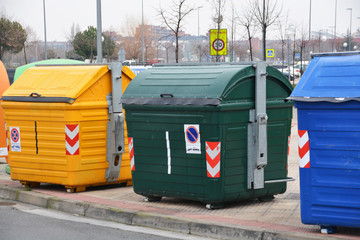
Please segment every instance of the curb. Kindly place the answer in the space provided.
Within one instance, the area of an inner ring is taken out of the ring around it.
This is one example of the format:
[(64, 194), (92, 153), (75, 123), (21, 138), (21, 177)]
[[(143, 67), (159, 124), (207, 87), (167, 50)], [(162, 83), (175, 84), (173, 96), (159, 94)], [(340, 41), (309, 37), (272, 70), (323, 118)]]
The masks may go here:
[(72, 214), (101, 220), (110, 221), (131, 225), (140, 226), (194, 235), (216, 238), (227, 239), (275, 239), (279, 240), (292, 239), (298, 240), (307, 239), (340, 239), (331, 237), (329, 235), (321, 236), (310, 234), (306, 234), (278, 231), (273, 231), (262, 228), (234, 226), (210, 223), (206, 223), (194, 220), (189, 220), (185, 218), (174, 217), (153, 213), (125, 209), (113, 208), (103, 205), (64, 199), (60, 199), (56, 197), (51, 197), (47, 195), (29, 190), (0, 185), (0, 198), (29, 204), (44, 208), (52, 209)]

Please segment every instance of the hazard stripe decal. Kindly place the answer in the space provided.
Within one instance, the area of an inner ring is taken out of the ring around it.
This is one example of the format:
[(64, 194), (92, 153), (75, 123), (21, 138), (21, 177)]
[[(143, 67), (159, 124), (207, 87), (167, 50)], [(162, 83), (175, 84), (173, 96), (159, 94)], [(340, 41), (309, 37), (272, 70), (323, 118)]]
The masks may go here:
[(308, 131), (304, 130), (298, 130), (299, 140), (298, 144), (299, 156), (299, 164), (300, 168), (310, 168), (310, 153), (309, 140)]
[(135, 171), (135, 167), (134, 154), (133, 141), (133, 137), (128, 137), (129, 150), (130, 160), (131, 167), (131, 171)]
[(66, 124), (65, 127), (65, 139), (66, 151), (66, 155), (79, 155), (79, 150), (80, 146), (79, 139), (79, 124)]
[(220, 160), (221, 142), (207, 142), (206, 140), (206, 148), (207, 176), (211, 178), (219, 178), (220, 176)]

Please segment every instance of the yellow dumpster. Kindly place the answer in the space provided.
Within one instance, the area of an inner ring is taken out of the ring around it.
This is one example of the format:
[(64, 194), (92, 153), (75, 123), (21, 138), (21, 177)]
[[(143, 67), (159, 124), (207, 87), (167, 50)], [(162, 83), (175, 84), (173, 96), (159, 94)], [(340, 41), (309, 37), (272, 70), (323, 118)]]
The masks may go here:
[(68, 192), (83, 191), (89, 186), (118, 183), (132, 184), (129, 152), (125, 141), (124, 116), (121, 101), (121, 94), (131, 79), (128, 74), (122, 74), (121, 64), (117, 63), (109, 65), (85, 65), (39, 66), (30, 68), (18, 78), (16, 82), (3, 94), (2, 100), (7, 126), (9, 146), (9, 163), (11, 170), (11, 179), (20, 181), (25, 187), (34, 187), (42, 183), (50, 183), (64, 185)]

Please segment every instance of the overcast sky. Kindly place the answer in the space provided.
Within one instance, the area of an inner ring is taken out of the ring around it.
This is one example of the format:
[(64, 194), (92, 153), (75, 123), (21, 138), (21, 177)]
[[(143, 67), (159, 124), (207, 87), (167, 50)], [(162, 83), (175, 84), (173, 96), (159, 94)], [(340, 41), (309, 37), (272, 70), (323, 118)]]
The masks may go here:
[[(45, 0), (46, 10), (47, 41), (65, 41), (70, 34), (70, 30), (73, 23), (78, 24), (81, 30), (84, 30), (91, 25), (96, 27), (96, 0)], [(43, 40), (44, 34), (43, 0), (0, 0), (0, 14), (10, 17), (13, 20), (19, 21), (22, 25), (31, 27), (35, 32), (38, 39)], [(141, 23), (141, 0), (102, 0), (102, 21), (103, 31), (110, 30), (121, 32), (124, 27), (127, 18), (131, 18), (138, 19)], [(197, 35), (199, 26), (200, 35), (204, 35), (213, 25), (212, 21), (213, 11), (210, 4), (211, 0), (186, 0), (188, 5), (194, 7), (203, 6), (199, 10), (191, 13), (186, 19), (184, 31), (193, 35)], [(312, 0), (312, 8), (311, 29), (315, 31), (324, 30), (332, 31), (335, 24), (335, 0)], [(303, 28), (308, 30), (310, 0), (277, 0), (279, 9), (282, 8), (282, 16), (289, 16), (288, 24), (294, 24), (298, 29)], [(352, 33), (358, 29), (360, 24), (360, 0), (337, 0), (337, 19), (336, 26), (338, 34), (345, 34), (350, 25), (350, 11), (346, 8), (352, 8)], [(164, 9), (168, 9), (173, 0), (144, 0), (144, 18), (147, 23), (155, 25), (163, 24), (158, 16), (157, 11), (161, 5)], [(248, 0), (227, 0), (228, 5), (233, 2), (236, 10), (240, 12), (243, 7), (247, 5)], [(278, 30), (272, 28), (270, 35), (275, 39)], [(228, 6), (225, 16), (231, 16), (231, 10)], [(236, 33), (241, 34), (242, 30), (238, 28)], [(198, 13), (200, 17), (200, 23), (198, 27)], [(225, 17), (225, 22), (230, 20)]]

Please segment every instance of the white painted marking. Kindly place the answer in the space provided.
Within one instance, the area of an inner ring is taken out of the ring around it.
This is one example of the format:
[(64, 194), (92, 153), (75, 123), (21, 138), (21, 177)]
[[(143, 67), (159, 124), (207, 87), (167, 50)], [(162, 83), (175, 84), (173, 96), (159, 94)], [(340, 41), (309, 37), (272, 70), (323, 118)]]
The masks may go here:
[(174, 232), (155, 229), (148, 228), (146, 227), (132, 226), (114, 222), (83, 217), (82, 216), (72, 215), (65, 213), (52, 210), (42, 209), (33, 209), (25, 210), (17, 209), (19, 210), (28, 213), (46, 217), (74, 222), (82, 223), (86, 223), (94, 226), (98, 226), (121, 230), (147, 234), (173, 239), (196, 240), (213, 239), (213, 238), (193, 236), (193, 235), (178, 233)]
[(170, 132), (166, 131), (166, 142), (167, 150), (168, 166), (168, 174), (171, 174), (171, 153), (170, 146), (169, 137), (169, 133)]

